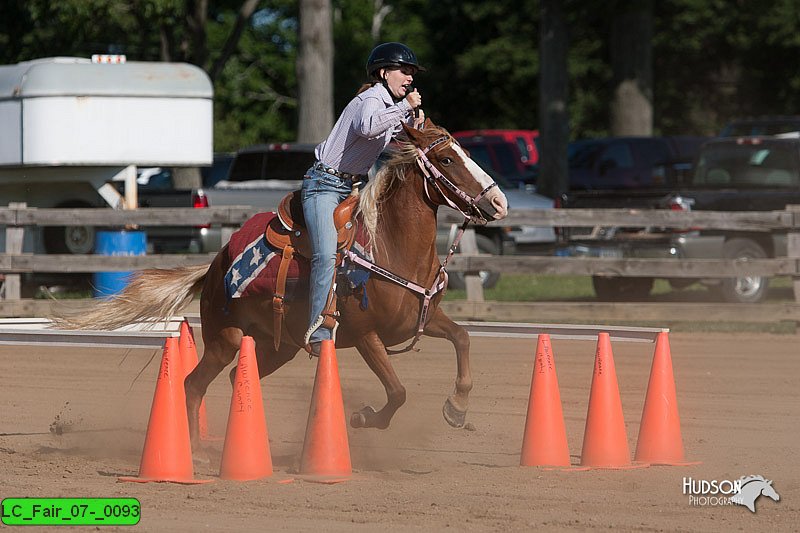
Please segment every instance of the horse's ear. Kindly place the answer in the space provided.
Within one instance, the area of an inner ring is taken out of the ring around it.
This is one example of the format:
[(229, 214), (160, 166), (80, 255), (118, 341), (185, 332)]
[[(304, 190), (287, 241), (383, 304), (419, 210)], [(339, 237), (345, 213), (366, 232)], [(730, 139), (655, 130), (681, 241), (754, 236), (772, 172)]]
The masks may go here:
[(412, 143), (417, 144), (417, 140), (421, 137), (421, 132), (415, 128), (407, 125), (406, 123), (402, 123), (403, 129), (406, 135)]
[(424, 128), (430, 128), (435, 127), (434, 123), (432, 122), (430, 118), (426, 117), (424, 121)]

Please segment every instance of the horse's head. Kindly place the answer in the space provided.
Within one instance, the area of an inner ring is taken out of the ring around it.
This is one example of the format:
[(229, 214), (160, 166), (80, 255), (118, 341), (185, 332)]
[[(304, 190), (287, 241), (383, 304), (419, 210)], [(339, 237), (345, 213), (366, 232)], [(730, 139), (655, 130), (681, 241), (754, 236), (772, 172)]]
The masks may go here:
[(431, 189), (437, 191), (442, 200), (436, 203), (445, 204), (461, 212), (475, 223), (484, 224), (490, 221), (504, 219), (508, 214), (508, 205), (506, 197), (491, 177), (475, 163), (446, 130), (435, 125), (428, 119), (423, 130), (418, 130), (404, 126), (406, 132), (417, 153), (416, 160), (425, 178), (425, 191), (431, 201), (435, 201), (431, 194)]
[(765, 484), (761, 488), (761, 494), (770, 498), (775, 501), (779, 501), (780, 497), (772, 485), (772, 480), (765, 480)]

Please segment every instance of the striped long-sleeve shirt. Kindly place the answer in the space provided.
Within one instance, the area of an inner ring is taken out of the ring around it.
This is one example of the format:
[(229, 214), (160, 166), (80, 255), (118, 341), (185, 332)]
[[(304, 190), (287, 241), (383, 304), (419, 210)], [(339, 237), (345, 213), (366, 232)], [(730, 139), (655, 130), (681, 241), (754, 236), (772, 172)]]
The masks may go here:
[(319, 144), (315, 150), (316, 158), (325, 165), (346, 173), (359, 174), (366, 174), (395, 135), (401, 131), (403, 122), (412, 126), (414, 119), (411, 107), (405, 98), (396, 104), (383, 84), (375, 84), (370, 88), (355, 96), (344, 109), (326, 140)]

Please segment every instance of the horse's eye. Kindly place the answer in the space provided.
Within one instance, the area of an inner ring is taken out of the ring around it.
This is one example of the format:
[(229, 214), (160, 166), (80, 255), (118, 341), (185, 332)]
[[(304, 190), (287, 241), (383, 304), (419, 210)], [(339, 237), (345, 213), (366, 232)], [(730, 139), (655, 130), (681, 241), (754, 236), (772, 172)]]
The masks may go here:
[(448, 166), (453, 163), (453, 161), (452, 159), (448, 157), (445, 157), (441, 159), (441, 163), (445, 166)]

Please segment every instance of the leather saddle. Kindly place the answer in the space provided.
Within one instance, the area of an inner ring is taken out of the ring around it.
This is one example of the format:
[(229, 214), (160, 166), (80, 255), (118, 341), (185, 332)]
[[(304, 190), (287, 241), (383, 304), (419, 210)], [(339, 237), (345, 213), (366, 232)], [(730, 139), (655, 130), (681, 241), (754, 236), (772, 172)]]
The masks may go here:
[[(284, 297), (289, 266), (295, 254), (310, 259), (312, 254), (310, 239), (306, 228), (301, 199), (301, 191), (297, 190), (289, 193), (280, 202), (277, 214), (268, 225), (265, 231), (265, 237), (268, 243), (277, 249), (283, 250), (277, 276), (275, 292), (273, 296), (273, 336), (275, 350), (280, 349), (282, 324), (285, 313)], [(337, 250), (347, 250), (353, 245), (356, 233), (353, 217), (358, 203), (358, 196), (351, 193), (334, 211), (333, 220), (337, 233)], [(336, 300), (333, 282), (323, 314), (325, 327), (333, 328), (335, 324), (336, 308)], [(310, 352), (310, 346), (305, 348)]]
[[(268, 242), (276, 248), (283, 250), (288, 246), (292, 247), (294, 252), (305, 258), (311, 258), (312, 253), (310, 241), (306, 227), (301, 200), (301, 194), (299, 190), (288, 193), (279, 204), (277, 215), (267, 227), (265, 231), (265, 236)], [(355, 238), (355, 226), (353, 218), (358, 202), (358, 196), (350, 194), (335, 210), (333, 216), (334, 226), (337, 231), (337, 250), (349, 249)]]

